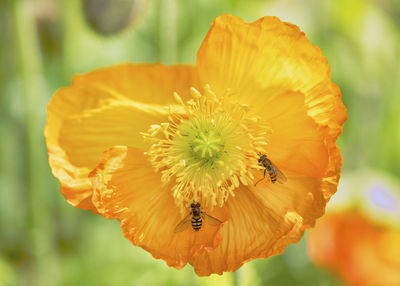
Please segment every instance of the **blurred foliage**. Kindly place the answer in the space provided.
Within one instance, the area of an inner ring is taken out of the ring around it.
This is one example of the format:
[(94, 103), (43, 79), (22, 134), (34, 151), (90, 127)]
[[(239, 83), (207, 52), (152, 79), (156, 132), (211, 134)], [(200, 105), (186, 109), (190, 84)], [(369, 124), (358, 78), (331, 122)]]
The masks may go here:
[[(118, 222), (110, 223), (86, 211), (76, 209), (68, 205), (58, 191), (59, 187), (47, 164), (43, 132), (46, 104), (57, 87), (70, 84), (73, 74), (86, 72), (102, 66), (125, 62), (195, 63), (196, 53), (214, 18), (220, 14), (231, 13), (251, 22), (265, 15), (274, 15), (300, 26), (314, 44), (320, 46), (331, 65), (333, 81), (340, 86), (349, 115), (343, 134), (339, 141), (344, 159), (343, 172), (369, 166), (399, 177), (400, 173), (400, 52), (400, 4), (398, 0), (301, 0), (254, 1), (238, 0), (164, 0), (132, 1), (133, 6), (139, 3), (144, 6), (134, 12), (123, 11), (128, 20), (114, 19), (123, 13), (96, 8), (88, 14), (89, 1), (69, 0), (3, 0), (0, 4), (0, 261), (0, 285), (260, 285), (341, 285), (335, 277), (311, 264), (305, 251), (305, 238), (301, 243), (289, 246), (283, 255), (246, 264), (238, 272), (198, 279), (189, 266), (179, 271), (167, 267), (164, 262), (155, 260), (143, 250), (133, 246), (122, 236)], [(111, 28), (101, 26), (112, 21), (117, 24)]]

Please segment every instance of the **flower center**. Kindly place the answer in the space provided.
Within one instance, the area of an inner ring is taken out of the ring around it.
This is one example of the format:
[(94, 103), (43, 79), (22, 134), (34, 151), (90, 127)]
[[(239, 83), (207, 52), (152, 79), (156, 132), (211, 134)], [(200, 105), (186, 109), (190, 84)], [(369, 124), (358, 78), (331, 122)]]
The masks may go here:
[(161, 179), (163, 183), (174, 181), (172, 192), (176, 203), (183, 213), (193, 201), (200, 202), (205, 208), (212, 208), (217, 205), (222, 207), (230, 195), (234, 197), (234, 191), (240, 184), (247, 185), (253, 182), (252, 170), (259, 168), (258, 161), (258, 153), (265, 153), (264, 149), (270, 129), (256, 116), (252, 113), (250, 107), (232, 100), (228, 93), (224, 96), (217, 97), (207, 85), (203, 95), (193, 88), (191, 89), (192, 99), (185, 103), (177, 93), (173, 94), (179, 105), (174, 107), (170, 106), (169, 122), (151, 126), (147, 133), (143, 133), (144, 138), (152, 144), (147, 153), (154, 168), (162, 174)]
[[(221, 143), (221, 134), (217, 134), (212, 130), (208, 130), (213, 128), (207, 128), (207, 130), (201, 132), (195, 135), (195, 139), (193, 141), (193, 147), (192, 145), (193, 150), (196, 154), (201, 153), (201, 159), (206, 163), (210, 161), (214, 161), (215, 157), (219, 155), (222, 147), (224, 146)], [(214, 154), (214, 158), (213, 157)]]

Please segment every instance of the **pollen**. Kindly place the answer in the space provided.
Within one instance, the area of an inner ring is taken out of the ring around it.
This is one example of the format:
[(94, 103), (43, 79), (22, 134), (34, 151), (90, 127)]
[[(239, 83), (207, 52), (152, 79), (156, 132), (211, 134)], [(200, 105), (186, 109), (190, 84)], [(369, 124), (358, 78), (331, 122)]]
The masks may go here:
[(253, 170), (260, 168), (257, 161), (259, 153), (264, 153), (271, 130), (266, 123), (252, 113), (251, 107), (239, 103), (231, 99), (229, 91), (217, 96), (209, 86), (205, 86), (203, 94), (192, 87), (190, 91), (193, 98), (185, 103), (177, 93), (173, 95), (178, 104), (169, 107), (169, 121), (156, 125), (152, 125), (148, 131), (142, 134), (145, 140), (150, 143), (150, 147), (146, 153), (150, 161), (157, 172), (161, 172), (161, 179), (163, 183), (172, 183), (171, 192), (178, 207), (183, 213), (193, 201), (200, 202), (202, 206), (211, 209), (216, 206), (222, 207), (229, 197), (235, 195), (235, 191), (241, 184), (246, 185), (253, 183)]

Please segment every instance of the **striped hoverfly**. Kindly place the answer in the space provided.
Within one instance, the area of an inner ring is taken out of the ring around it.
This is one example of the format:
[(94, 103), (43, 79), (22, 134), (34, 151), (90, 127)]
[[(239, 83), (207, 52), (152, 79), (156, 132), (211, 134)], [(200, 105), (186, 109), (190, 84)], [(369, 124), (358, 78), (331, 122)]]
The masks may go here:
[(201, 229), (203, 222), (203, 220), (208, 224), (215, 226), (219, 226), (222, 222), (216, 218), (213, 217), (209, 215), (205, 212), (201, 211), (200, 203), (196, 202), (193, 202), (190, 207), (191, 207), (191, 211), (190, 212), (182, 221), (178, 223), (174, 230), (174, 233), (178, 233), (183, 231), (185, 230), (191, 225), (193, 230), (197, 232)]
[(259, 165), (264, 167), (264, 173), (263, 178), (262, 178), (255, 183), (255, 186), (261, 181), (266, 178), (266, 172), (268, 172), (269, 178), (272, 183), (274, 183), (278, 182), (282, 184), (286, 182), (286, 176), (274, 165), (270, 159), (268, 159), (267, 155), (263, 154), (259, 154), (260, 158), (258, 160)]

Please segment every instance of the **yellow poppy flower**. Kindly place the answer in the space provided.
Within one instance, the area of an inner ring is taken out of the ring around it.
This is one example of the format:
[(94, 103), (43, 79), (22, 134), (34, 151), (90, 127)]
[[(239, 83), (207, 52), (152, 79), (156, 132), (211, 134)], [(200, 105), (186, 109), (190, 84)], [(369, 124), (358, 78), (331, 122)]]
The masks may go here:
[[(313, 47), (296, 25), (281, 22), (277, 17), (265, 17), (253, 23), (246, 23), (239, 18), (226, 15), (215, 20), (198, 53), (196, 66), (177, 66), (125, 64), (97, 70), (87, 74), (75, 76), (72, 86), (58, 90), (49, 104), (47, 125), (45, 131), (51, 169), (61, 184), (61, 191), (69, 203), (79, 208), (89, 209), (108, 218), (117, 218), (121, 223), (125, 237), (175, 268), (181, 268), (189, 262), (200, 276), (237, 270), (244, 262), (257, 258), (264, 258), (281, 253), (288, 244), (296, 242), (302, 237), (304, 230), (314, 225), (316, 219), (323, 214), (325, 205), (336, 189), (340, 174), (341, 156), (336, 142), (347, 116), (339, 89), (330, 79), (329, 65), (318, 47)], [(192, 208), (198, 202), (201, 208)]]

